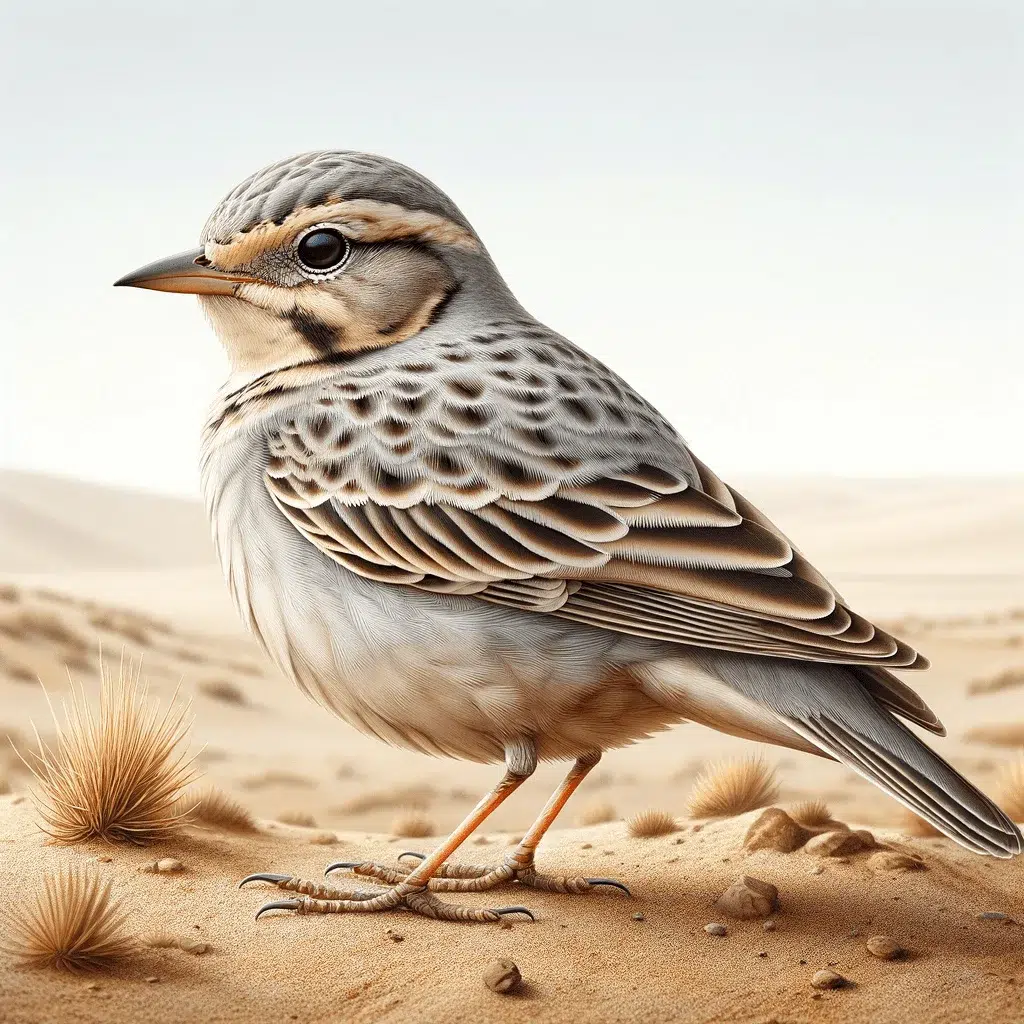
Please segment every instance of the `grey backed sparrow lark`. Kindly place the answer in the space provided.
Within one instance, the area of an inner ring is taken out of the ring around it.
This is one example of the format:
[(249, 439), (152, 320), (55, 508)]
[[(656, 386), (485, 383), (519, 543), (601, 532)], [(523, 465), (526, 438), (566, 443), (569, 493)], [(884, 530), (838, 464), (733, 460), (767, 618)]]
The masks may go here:
[[(911, 732), (901, 718), (942, 736), (937, 716), (890, 669), (926, 668), (923, 656), (854, 612), (767, 518), (698, 459), (664, 417), (615, 373), (530, 315), (515, 299), (470, 224), (449, 198), (423, 176), (386, 158), (351, 152), (313, 152), (262, 169), (232, 190), (211, 214), (198, 249), (144, 267), (117, 284), (198, 294), (233, 368), (206, 425), (202, 448), (202, 485), (222, 566), (241, 616), (282, 671), (311, 698), (367, 734), (429, 754), (505, 764), (505, 774), (441, 846), (415, 864), (338, 863), (372, 882), (339, 888), (278, 874), (252, 875), (298, 895), (264, 906), (310, 913), (369, 912), (402, 906), (441, 919), (490, 921), (525, 908), (476, 909), (445, 902), (437, 892), (480, 892), (505, 882), (577, 894), (612, 880), (544, 876), (533, 865), (537, 843), (601, 754), (683, 721), (840, 760), (973, 852), (1005, 857), (1022, 852), (1022, 834), (1002, 811)], [(573, 768), (514, 851), (493, 868), (448, 863), (461, 844), (533, 771), (538, 759), (574, 759)]]

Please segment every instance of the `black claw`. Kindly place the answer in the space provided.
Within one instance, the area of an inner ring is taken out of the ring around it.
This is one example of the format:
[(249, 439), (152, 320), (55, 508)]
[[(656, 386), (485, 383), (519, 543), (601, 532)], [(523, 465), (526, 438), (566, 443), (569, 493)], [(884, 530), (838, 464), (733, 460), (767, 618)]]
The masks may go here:
[(397, 860), (400, 860), (406, 857), (413, 857), (421, 860), (425, 860), (427, 855), (418, 852), (410, 851), (406, 851), (397, 856)]
[(585, 878), (584, 880), (593, 886), (603, 885), (617, 888), (624, 892), (626, 895), (631, 897), (632, 894), (626, 885), (616, 880), (605, 878)]
[(332, 871), (343, 869), (352, 869), (364, 862), (336, 862), (331, 864), (326, 868), (324, 873), (325, 877), (329, 876)]
[(247, 883), (255, 881), (264, 881), (277, 884), (290, 878), (291, 876), (283, 874), (261, 873), (254, 873), (243, 879), (239, 884), (239, 888), (244, 887)]
[(302, 901), (298, 899), (285, 900), (269, 902), (263, 905), (258, 911), (255, 919), (259, 920), (260, 916), (266, 912), (273, 910), (281, 910), (298, 911), (302, 905)]
[(530, 918), (531, 921), (535, 921), (534, 914), (528, 908), (521, 906), (508, 906), (510, 907), (494, 908), (492, 912), (500, 916), (515, 914), (522, 914)]

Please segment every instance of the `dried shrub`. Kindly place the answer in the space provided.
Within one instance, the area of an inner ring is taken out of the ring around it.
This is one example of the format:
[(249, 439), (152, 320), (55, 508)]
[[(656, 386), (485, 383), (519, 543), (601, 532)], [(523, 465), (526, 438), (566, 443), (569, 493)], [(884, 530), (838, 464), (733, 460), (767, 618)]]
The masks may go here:
[(996, 781), (996, 792), (998, 796), (998, 801), (1009, 816), (1016, 822), (1024, 822), (1024, 753), (1001, 768)]
[(180, 804), (184, 808), (188, 821), (211, 826), (230, 831), (243, 832), (255, 832), (257, 828), (254, 816), (240, 803), (220, 790), (210, 787), (197, 792), (189, 792), (180, 797)]
[(968, 695), (978, 695), (998, 692), (1008, 689), (1024, 686), (1024, 668), (1017, 667), (1007, 669), (991, 677), (983, 679), (976, 679), (970, 682), (967, 689)]
[(123, 661), (115, 678), (106, 664), (101, 664), (101, 690), (97, 710), (90, 706), (83, 690), (73, 683), (69, 698), (63, 702), (63, 723), (53, 711), (56, 737), (49, 745), (36, 737), (38, 749), (29, 753), (27, 763), (38, 783), (33, 796), (45, 831), (61, 843), (75, 843), (95, 838), (142, 845), (166, 838), (182, 824), (186, 812), (178, 800), (183, 789), (194, 781), (198, 770), (182, 748), (188, 731), (187, 706), (176, 706), (174, 700), (163, 713), (141, 685), (139, 667)]
[(836, 823), (832, 813), (824, 800), (818, 799), (809, 799), (795, 805), (789, 812), (792, 819), (805, 826), (817, 827)]
[(391, 825), (391, 834), (398, 837), (409, 838), (422, 838), (434, 835), (436, 831), (434, 824), (430, 819), (414, 811), (408, 811), (395, 817)]
[(578, 816), (578, 823), (582, 826), (590, 826), (610, 822), (619, 817), (613, 805), (606, 801), (592, 801), (582, 808)]
[(679, 825), (675, 817), (665, 811), (650, 809), (639, 813), (629, 818), (626, 823), (629, 834), (635, 838), (650, 838), (666, 835), (679, 830)]
[(987, 725), (979, 726), (969, 730), (965, 734), (965, 741), (983, 744), (991, 746), (1018, 748), (1024, 746), (1024, 723), (1006, 723), (1008, 724)]
[(249, 700), (242, 688), (232, 681), (219, 679), (202, 681), (198, 684), (197, 688), (200, 693), (215, 700), (231, 705), (244, 707), (249, 705)]
[(772, 804), (778, 798), (779, 784), (774, 770), (759, 755), (708, 766), (696, 779), (690, 794), (688, 808), (691, 816), (701, 818), (734, 816)]
[(315, 788), (315, 782), (307, 777), (292, 772), (277, 770), (269, 770), (262, 773), (240, 781), (242, 788), (254, 790), (275, 786), (288, 786), (307, 789)]
[(276, 820), (282, 823), (299, 827), (308, 828), (312, 828), (316, 827), (316, 821), (311, 813), (299, 811), (285, 811), (278, 815)]
[(354, 797), (337, 808), (339, 814), (353, 814), (385, 809), (406, 808), (421, 810), (426, 809), (437, 795), (437, 789), (428, 785), (397, 787), (393, 789), (370, 791)]
[(103, 882), (94, 872), (70, 869), (44, 875), (43, 888), (34, 900), (13, 903), (3, 911), (7, 933), (3, 948), (28, 966), (74, 971), (108, 967), (129, 955), (135, 946), (123, 930), (126, 914), (112, 898), (110, 881)]

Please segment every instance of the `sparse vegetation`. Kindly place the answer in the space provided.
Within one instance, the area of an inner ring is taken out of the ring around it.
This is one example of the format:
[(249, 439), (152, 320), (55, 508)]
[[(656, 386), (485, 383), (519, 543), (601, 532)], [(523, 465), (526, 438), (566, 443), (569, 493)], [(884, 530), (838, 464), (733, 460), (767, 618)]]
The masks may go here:
[(391, 825), (391, 834), (403, 838), (423, 838), (436, 834), (435, 824), (427, 817), (415, 811), (410, 810), (395, 817)]
[(662, 810), (651, 809), (639, 813), (629, 818), (626, 823), (629, 834), (635, 838), (651, 838), (666, 835), (679, 830), (679, 825), (674, 816)]
[(1007, 724), (986, 725), (978, 726), (967, 731), (964, 737), (968, 742), (984, 744), (990, 746), (1016, 748), (1024, 747), (1024, 723), (1005, 723)]
[(1008, 763), (1001, 768), (996, 782), (997, 799), (1007, 814), (1016, 822), (1024, 822), (1024, 754), (1020, 754), (1016, 759)]
[(102, 882), (95, 873), (67, 868), (57, 873), (44, 875), (42, 891), (33, 899), (14, 901), (3, 911), (5, 932), (3, 948), (28, 966), (69, 971), (77, 971), (107, 967), (129, 955), (135, 944), (123, 931), (126, 914), (111, 897), (110, 881)]
[(967, 690), (969, 695), (979, 695), (993, 693), (1024, 686), (1024, 668), (1014, 667), (1005, 670), (991, 677), (982, 679), (976, 679), (969, 683)]
[(198, 823), (230, 831), (243, 832), (256, 832), (256, 823), (251, 813), (240, 803), (222, 791), (211, 787), (197, 792), (189, 791), (180, 798), (180, 805), (186, 809), (187, 821)]
[(286, 810), (278, 815), (276, 820), (282, 823), (299, 827), (308, 828), (312, 828), (316, 827), (316, 821), (311, 813), (300, 811), (288, 811)]
[(397, 808), (407, 808), (419, 810), (425, 810), (437, 795), (436, 789), (428, 785), (397, 787), (390, 790), (374, 790), (358, 795), (337, 808), (337, 812), (343, 814), (355, 814), (370, 811)]
[(249, 701), (243, 689), (231, 680), (216, 679), (201, 681), (196, 688), (202, 695), (229, 705), (240, 706), (249, 706)]
[(149, 699), (137, 666), (122, 662), (116, 678), (106, 664), (101, 664), (102, 677), (98, 711), (90, 706), (84, 691), (75, 684), (63, 706), (63, 723), (54, 710), (55, 738), (50, 745), (36, 737), (38, 750), (29, 751), (26, 762), (37, 782), (34, 798), (44, 831), (61, 843), (75, 843), (94, 838), (145, 844), (165, 838), (182, 824), (186, 812), (178, 800), (182, 791), (197, 775), (192, 759), (182, 750), (188, 727), (186, 721), (188, 707), (172, 704), (163, 712)]
[(778, 799), (779, 785), (774, 769), (758, 756), (712, 764), (702, 772), (695, 781), (689, 799), (689, 812), (691, 816), (701, 818), (734, 816), (772, 804)]
[(599, 800), (590, 802), (582, 808), (578, 816), (578, 823), (582, 826), (590, 826), (609, 822), (615, 820), (618, 816), (614, 806), (608, 802)]
[(800, 802), (791, 809), (790, 816), (799, 823), (808, 827), (816, 827), (833, 824), (834, 820), (830, 810), (824, 800), (818, 799), (811, 799)]

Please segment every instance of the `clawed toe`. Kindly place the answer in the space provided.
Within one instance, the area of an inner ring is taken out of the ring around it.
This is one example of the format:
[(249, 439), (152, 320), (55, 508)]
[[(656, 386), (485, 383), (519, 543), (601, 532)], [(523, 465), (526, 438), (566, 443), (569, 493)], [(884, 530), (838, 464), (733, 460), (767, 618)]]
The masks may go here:
[(258, 921), (262, 914), (270, 911), (277, 910), (299, 911), (302, 907), (302, 901), (298, 899), (289, 899), (265, 903), (256, 913), (255, 918)]
[(605, 878), (586, 878), (582, 879), (591, 886), (605, 886), (617, 888), (626, 894), (627, 896), (632, 897), (631, 891), (625, 884), (613, 879)]

